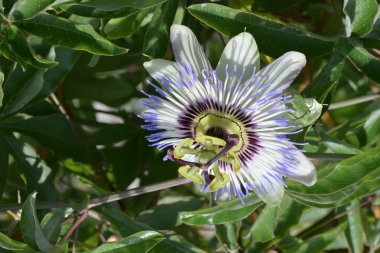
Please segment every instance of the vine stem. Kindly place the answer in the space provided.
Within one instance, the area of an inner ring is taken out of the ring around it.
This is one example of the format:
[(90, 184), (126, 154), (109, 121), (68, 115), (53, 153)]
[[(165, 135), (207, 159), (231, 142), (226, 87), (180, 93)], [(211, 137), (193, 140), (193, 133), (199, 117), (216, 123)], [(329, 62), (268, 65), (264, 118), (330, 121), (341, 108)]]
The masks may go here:
[[(80, 215), (78, 219), (77, 219), (73, 225), (68, 231), (63, 238), (62, 237), (58, 244), (60, 246), (57, 248), (60, 248), (63, 243), (70, 238), (70, 237), (74, 231), (76, 231), (80, 225), (86, 218), (88, 214), (88, 209), (85, 209)], [(75, 249), (75, 246), (74, 247)]]
[(354, 105), (371, 101), (375, 100), (380, 99), (380, 94), (373, 94), (365, 96), (364, 96), (344, 101), (331, 104), (330, 103), (329, 110), (333, 110), (342, 108)]
[[(140, 195), (147, 193), (163, 190), (185, 184), (191, 182), (185, 178), (178, 178), (170, 180), (150, 185), (132, 189), (128, 190), (124, 190), (116, 193), (101, 197), (92, 199), (89, 203), (86, 209), (90, 209), (101, 205)], [(354, 155), (349, 154), (336, 154), (314, 153), (304, 153), (310, 160), (323, 161), (327, 160), (334, 161), (338, 161), (346, 159)], [(36, 205), (37, 210), (38, 209), (67, 208), (71, 205), (67, 202), (49, 202), (41, 203), (41, 202)], [(17, 210), (21, 210), (23, 206), (22, 204), (4, 204), (0, 206), (0, 211)]]

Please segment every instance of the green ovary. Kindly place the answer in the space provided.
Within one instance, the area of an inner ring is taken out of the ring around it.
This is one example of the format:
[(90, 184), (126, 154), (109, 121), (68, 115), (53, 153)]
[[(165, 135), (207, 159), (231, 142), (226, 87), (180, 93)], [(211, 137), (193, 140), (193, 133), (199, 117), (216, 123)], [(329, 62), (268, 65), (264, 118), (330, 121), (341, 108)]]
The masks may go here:
[[(208, 132), (210, 129), (217, 128), (223, 129), (228, 135), (234, 134), (239, 136), (239, 143), (233, 149), (233, 151), (237, 152), (242, 149), (245, 143), (246, 135), (241, 123), (237, 120), (231, 117), (214, 114), (209, 113), (203, 116), (199, 117), (198, 123), (195, 126), (195, 131), (196, 139), (198, 139), (205, 135), (210, 135)], [(218, 138), (220, 136), (212, 136)]]

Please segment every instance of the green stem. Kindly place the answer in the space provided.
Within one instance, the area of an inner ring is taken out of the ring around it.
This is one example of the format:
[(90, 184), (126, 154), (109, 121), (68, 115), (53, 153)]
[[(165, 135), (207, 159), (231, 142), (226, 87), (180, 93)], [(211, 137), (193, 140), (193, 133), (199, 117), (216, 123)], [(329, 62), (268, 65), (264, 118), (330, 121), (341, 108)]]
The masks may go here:
[[(117, 193), (111, 194), (103, 197), (91, 199), (86, 209), (90, 209), (101, 205), (140, 195), (147, 193), (153, 192), (170, 188), (185, 184), (189, 182), (189, 180), (185, 178), (178, 178), (150, 185), (128, 190), (121, 191)], [(338, 161), (346, 159), (354, 155), (349, 154), (335, 154), (313, 153), (304, 153), (308, 158), (312, 160), (325, 160)], [(67, 202), (47, 202), (43, 203), (37, 203), (36, 208), (39, 209), (66, 208), (70, 207), (70, 204)], [(4, 204), (0, 206), (0, 212), (10, 210), (21, 210), (23, 206), (22, 204)]]
[(329, 110), (333, 110), (342, 108), (355, 105), (358, 104), (367, 102), (375, 100), (380, 99), (380, 94), (373, 94), (365, 96), (364, 96), (348, 100), (331, 104), (330, 103)]

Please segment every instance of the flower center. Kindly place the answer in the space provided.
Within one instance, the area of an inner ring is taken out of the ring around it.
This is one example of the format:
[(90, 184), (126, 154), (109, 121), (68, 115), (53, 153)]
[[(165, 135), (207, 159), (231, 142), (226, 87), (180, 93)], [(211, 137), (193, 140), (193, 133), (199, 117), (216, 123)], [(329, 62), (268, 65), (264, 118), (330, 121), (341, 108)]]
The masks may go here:
[(199, 118), (198, 123), (195, 125), (194, 130), (196, 138), (204, 135), (213, 137), (221, 139), (227, 142), (228, 136), (232, 135), (236, 135), (238, 138), (238, 143), (233, 149), (234, 153), (240, 150), (244, 144), (245, 136), (244, 132), (242, 129), (240, 122), (234, 119), (224, 115), (220, 115), (211, 113), (207, 113)]

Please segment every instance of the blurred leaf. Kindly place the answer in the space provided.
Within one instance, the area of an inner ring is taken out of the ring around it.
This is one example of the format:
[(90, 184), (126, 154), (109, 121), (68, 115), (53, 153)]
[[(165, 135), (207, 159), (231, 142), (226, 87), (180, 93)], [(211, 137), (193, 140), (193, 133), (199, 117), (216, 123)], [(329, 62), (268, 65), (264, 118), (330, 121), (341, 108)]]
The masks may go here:
[[(265, 212), (260, 214), (254, 224), (250, 229), (244, 236), (241, 240), (245, 240), (245, 245), (248, 246), (249, 244), (248, 252), (259, 252), (270, 247), (273, 243), (273, 241), (278, 241), (282, 239), (290, 233), (292, 227), (298, 223), (300, 219), (303, 212), (303, 208), (300, 204), (289, 197), (285, 195), (281, 203), (277, 208), (277, 211), (271, 210), (269, 209), (274, 209), (274, 207), (266, 207)], [(273, 215), (274, 212), (277, 212), (275, 220), (271, 220), (268, 224), (261, 224), (264, 226), (262, 227), (256, 222), (263, 223), (263, 221), (268, 219), (268, 216)], [(272, 237), (272, 233), (276, 237), (272, 240), (267, 241), (267, 238)], [(262, 230), (265, 234), (265, 236), (258, 234)], [(262, 215), (267, 217), (261, 218)], [(271, 226), (268, 228), (267, 226)]]
[(3, 99), (4, 95), (3, 90), (4, 74), (0, 71), (0, 109), (3, 105)]
[(350, 49), (348, 56), (348, 59), (360, 70), (366, 75), (372, 79), (377, 82), (380, 82), (380, 77), (379, 73), (380, 65), (380, 60), (379, 58), (374, 56), (365, 49), (366, 48), (361, 47), (361, 44), (351, 40), (347, 40), (347, 45)]
[(241, 220), (245, 218), (253, 212), (258, 207), (262, 204), (259, 198), (254, 193), (243, 199), (245, 203), (243, 204), (240, 199), (236, 199), (229, 201), (223, 202), (214, 207), (188, 212), (181, 212), (180, 215), (181, 220), (186, 224), (191, 225), (219, 224), (229, 222), (233, 222)]
[(296, 5), (300, 3), (306, 1), (304, 0), (273, 0), (269, 1), (265, 0), (255, 0), (252, 5), (252, 9), (253, 11), (264, 12), (274, 12), (283, 10)]
[(8, 174), (9, 155), (9, 151), (6, 145), (3, 144), (4, 142), (0, 133), (0, 143), (2, 143), (0, 146), (0, 198), (1, 198), (6, 185)]
[(369, 33), (371, 31), (376, 19), (378, 8), (378, 4), (376, 0), (344, 0), (344, 7), (343, 12), (347, 15), (346, 20), (346, 29), (350, 37), (351, 33), (357, 36), (362, 36)]
[(318, 234), (305, 241), (294, 247), (286, 251), (283, 252), (287, 253), (291, 253), (295, 252), (300, 253), (319, 253), (329, 246), (329, 244), (333, 243), (340, 234), (344, 231), (347, 226), (347, 223), (340, 224), (340, 225), (320, 234)]
[[(152, 230), (148, 225), (134, 221), (121, 211), (115, 209), (107, 208), (103, 213), (109, 222), (115, 226), (122, 236), (128, 236), (134, 233), (145, 230)], [(171, 231), (161, 231), (165, 238), (154, 250), (155, 253), (166, 253), (170, 252), (183, 253), (204, 253), (206, 252), (198, 248), (185, 240), (180, 236)]]
[[(201, 199), (193, 198), (180, 197), (179, 199), (172, 197), (169, 197), (162, 199), (163, 203), (160, 203), (155, 207), (145, 211), (141, 212), (136, 218), (137, 221), (142, 222), (147, 224), (155, 229), (168, 229), (175, 226), (179, 224), (179, 213), (182, 211), (188, 211), (195, 210), (201, 207), (205, 202), (205, 201)], [(168, 202), (171, 198), (172, 200)]]
[(100, 18), (118, 18), (131, 15), (138, 12), (139, 10), (135, 8), (129, 7), (122, 7), (118, 9), (104, 10), (106, 9), (97, 8), (92, 6), (88, 6), (87, 7), (86, 2), (80, 3), (72, 3), (68, 2), (70, 3), (60, 6), (60, 8), (67, 12), (81, 16), (87, 17)]
[(116, 10), (122, 8), (129, 7), (139, 9), (143, 9), (153, 7), (162, 3), (168, 0), (131, 0), (127, 1), (121, 0), (109, 0), (105, 1), (101, 0), (90, 0), (83, 3), (82, 4), (86, 6), (90, 6), (98, 8), (104, 10)]
[(137, 21), (138, 23), (137, 17), (139, 13), (135, 12), (125, 17), (111, 19), (104, 27), (104, 32), (107, 37), (111, 39), (123, 38), (127, 38), (131, 36), (135, 33), (137, 26)]
[(160, 242), (165, 239), (160, 233), (153, 231), (143, 231), (132, 235), (119, 241), (110, 243), (105, 243), (95, 249), (87, 252), (96, 253), (145, 253), (149, 251), (153, 248)]
[(31, 68), (27, 68), (24, 72), (22, 69), (18, 64), (8, 75), (3, 86), (4, 97), (3, 100), (3, 105), (4, 107), (14, 99), (14, 97), (18, 95), (22, 90), (25, 85), (29, 85), (29, 83), (43, 70), (36, 71)]
[(0, 232), (0, 249), (8, 250), (12, 251), (16, 251), (22, 253), (34, 252), (33, 250), (29, 248), (26, 244), (16, 241), (12, 239)]
[(274, 231), (277, 225), (276, 220), (278, 209), (277, 207), (266, 206), (260, 214), (254, 224), (252, 230), (252, 238), (254, 241), (261, 242), (265, 242), (275, 238)]
[(340, 154), (338, 153), (345, 154), (357, 154), (362, 153), (362, 150), (352, 145), (347, 144), (343, 142), (337, 140), (333, 138), (326, 134), (322, 133), (321, 132), (322, 139), (320, 140), (320, 144), (321, 144), (327, 148), (328, 148), (328, 151), (326, 152), (331, 153), (329, 152)]
[(9, 16), (10, 14), (11, 19), (15, 20), (28, 19), (33, 17), (46, 8), (56, 0), (32, 0), (34, 1), (26, 0), (18, 0), (13, 6), (12, 10), (11, 10)]
[(332, 51), (334, 44), (334, 39), (319, 36), (306, 31), (299, 28), (295, 28), (268, 18), (257, 14), (248, 13), (232, 9), (218, 4), (209, 3), (207, 4), (198, 4), (188, 7), (189, 12), (194, 16), (211, 27), (215, 29), (224, 35), (230, 37), (234, 36), (246, 30), (254, 36), (258, 45), (260, 51), (272, 57), (277, 57), (289, 51), (298, 51), (304, 53), (307, 57), (311, 57), (325, 54)]
[(293, 200), (289, 197), (285, 195), (283, 200), (278, 208), (278, 212), (277, 219), (276, 221), (277, 225), (274, 232), (277, 239), (278, 238), (282, 238), (287, 234), (289, 233), (290, 228), (298, 223), (300, 219), (303, 212), (303, 209), (301, 205), (297, 202)]
[(122, 141), (136, 136), (136, 134), (141, 134), (141, 129), (136, 126), (135, 126), (128, 124), (109, 124), (102, 127), (91, 135), (91, 140), (94, 145), (108, 145)]
[(55, 245), (59, 238), (61, 229), (62, 229), (62, 222), (64, 221), (65, 213), (64, 209), (55, 208), (45, 215), (41, 222), (41, 224), (42, 230), (49, 242)]
[(120, 47), (114, 44), (95, 32), (94, 28), (89, 24), (84, 24), (75, 22), (48, 14), (39, 14), (32, 19), (16, 21), (13, 23), (20, 28), (28, 32), (41, 37), (53, 45), (61, 45), (73, 48), (74, 49), (82, 50), (99, 55), (116, 55), (125, 53), (129, 50)]
[(28, 65), (37, 68), (49, 68), (54, 66), (58, 63), (50, 60), (37, 58), (37, 57), (28, 43), (20, 30), (14, 25), (5, 25), (2, 31), (4, 41), (0, 42), (0, 51), (4, 56), (10, 60), (15, 61), (22, 65), (24, 69)]
[(338, 42), (333, 52), (334, 52), (325, 66), (321, 71), (317, 77), (308, 85), (302, 93), (306, 97), (315, 98), (320, 104), (324, 104), (326, 98), (329, 94), (334, 88), (341, 76), (344, 63), (346, 55), (346, 51), (344, 49), (344, 42)]
[(152, 20), (149, 25), (145, 35), (143, 50), (144, 54), (152, 58), (163, 58), (168, 47), (170, 26), (172, 25), (177, 9), (180, 0), (168, 0), (167, 2), (157, 7), (154, 13)]
[(44, 146), (51, 148), (55, 151), (67, 156), (70, 156), (81, 161), (93, 161), (100, 158), (89, 154), (95, 150), (89, 149), (88, 140), (87, 136), (77, 123), (73, 121), (68, 121), (63, 115), (57, 114), (34, 117), (24, 120), (0, 121), (0, 129), (5, 129), (24, 134), (29, 136), (35, 139)]
[(59, 7), (68, 12), (82, 16), (88, 17), (101, 18), (119, 18), (128, 16), (138, 12), (143, 9), (151, 8), (164, 2), (168, 0), (131, 0), (127, 1), (113, 0), (102, 1), (95, 0), (91, 1), (77, 3), (69, 3)]
[(25, 174), (25, 179), (28, 193), (35, 191), (39, 192), (39, 196), (41, 200), (48, 200), (53, 201), (59, 199), (59, 195), (57, 191), (54, 186), (51, 176), (51, 170), (39, 156), (33, 148), (27, 144), (22, 142), (10, 134), (3, 134), (2, 139), (5, 141), (1, 143), (8, 146), (10, 153), (16, 162), (17, 166), (21, 173)]
[(367, 119), (364, 124), (363, 127), (366, 133), (369, 143), (377, 142), (376, 141), (379, 136), (380, 128), (380, 109), (376, 109), (378, 110), (372, 110), (372, 111)]
[(40, 226), (37, 216), (35, 208), (36, 192), (29, 195), (23, 206), (21, 217), (21, 226), (23, 233), (23, 237), (26, 243), (31, 247), (37, 250), (38, 249), (46, 253), (53, 252), (54, 247), (50, 243), (44, 234)]
[(242, 224), (241, 220), (237, 222), (230, 222), (228, 223), (215, 225), (216, 235), (218, 239), (221, 243), (225, 249), (226, 252), (238, 252), (239, 248), (240, 248), (238, 240), (239, 240), (239, 231), (242, 225)]
[(295, 92), (292, 96), (293, 101), (289, 103), (286, 104), (286, 107), (295, 110), (291, 112), (290, 111), (289, 115), (295, 123), (301, 127), (305, 127), (310, 125), (317, 121), (321, 114), (322, 109), (322, 105), (315, 100), (316, 99), (308, 98), (304, 98), (296, 93)]
[(351, 204), (346, 207), (348, 223), (348, 227), (346, 230), (346, 236), (352, 252), (355, 253), (359, 253), (363, 252), (364, 248), (364, 240), (363, 236), (364, 232), (362, 225), (360, 210), (361, 209), (357, 206), (361, 204), (359, 200), (354, 200)]
[(380, 176), (380, 148), (376, 148), (345, 160), (336, 164), (333, 170), (325, 177), (317, 181), (317, 183), (311, 187), (307, 187), (299, 185), (289, 186), (287, 192), (290, 196), (314, 206), (328, 206), (332, 204), (336, 206), (352, 199), (350, 195), (354, 194), (354, 197), (360, 197), (356, 194), (363, 194), (365, 189), (366, 191), (371, 192), (380, 187), (379, 185), (376, 185), (374, 180), (378, 180)]
[[(20, 87), (18, 94), (14, 96), (10, 102), (4, 107), (4, 114), (7, 115), (13, 114), (20, 111), (21, 110), (33, 100), (38, 94), (41, 90), (42, 89), (44, 80), (43, 81), (44, 71), (39, 70), (41, 71), (35, 71), (35, 74), (32, 79), (29, 79), (28, 82), (24, 83), (18, 83), (19, 89)], [(17, 77), (15, 80), (22, 80), (22, 78), (18, 79)], [(8, 93), (6, 93), (7, 98), (9, 97)], [(23, 85), (22, 87), (20, 86)]]
[(80, 52), (64, 47), (55, 47), (55, 59), (59, 64), (53, 68), (51, 68), (45, 72), (43, 77), (44, 83), (43, 81), (43, 86), (39, 93), (33, 100), (33, 102), (38, 102), (49, 96), (50, 94), (54, 92), (59, 85), (63, 82), (65, 78), (70, 72), (79, 58), (81, 54)]

